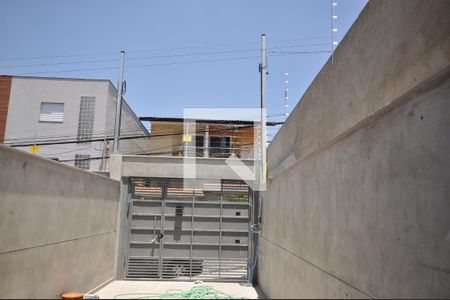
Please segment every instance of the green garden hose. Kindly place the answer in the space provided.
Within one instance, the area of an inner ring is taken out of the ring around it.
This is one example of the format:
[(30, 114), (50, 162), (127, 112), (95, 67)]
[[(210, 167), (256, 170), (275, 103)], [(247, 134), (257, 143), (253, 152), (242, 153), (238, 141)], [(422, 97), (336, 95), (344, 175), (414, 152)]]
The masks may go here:
[(210, 286), (194, 286), (190, 290), (186, 291), (175, 289), (171, 289), (167, 290), (163, 293), (135, 293), (121, 294), (114, 296), (114, 299), (162, 299), (166, 298), (171, 299), (249, 299), (242, 297), (234, 297), (215, 289)]

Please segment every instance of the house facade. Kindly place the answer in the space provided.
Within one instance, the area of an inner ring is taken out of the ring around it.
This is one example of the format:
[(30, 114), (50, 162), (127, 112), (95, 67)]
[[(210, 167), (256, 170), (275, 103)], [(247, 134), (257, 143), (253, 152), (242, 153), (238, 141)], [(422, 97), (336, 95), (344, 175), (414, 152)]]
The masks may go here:
[[(117, 278), (135, 280), (190, 280), (251, 282), (254, 278), (254, 263), (257, 250), (255, 227), (259, 209), (258, 194), (252, 187), (257, 175), (251, 172), (237, 172), (232, 166), (253, 171), (259, 159), (259, 144), (255, 140), (260, 126), (255, 121), (243, 120), (191, 119), (158, 117), (140, 117), (141, 121), (151, 123), (151, 148), (145, 155), (112, 155), (110, 173), (112, 178), (121, 182), (122, 197), (121, 224), (125, 224), (119, 233), (119, 251), (117, 267)], [(268, 122), (269, 127), (277, 124), (273, 122)]]
[[(233, 156), (246, 160), (251, 160), (255, 158), (255, 145), (259, 142), (255, 140), (259, 128), (254, 121), (244, 120), (228, 120), (206, 119), (184, 120), (183, 118), (163, 117), (146, 116), (139, 119), (143, 122), (150, 122), (150, 128), (152, 139), (150, 150), (146, 155), (173, 156), (192, 156), (206, 158), (226, 158)], [(267, 122), (267, 126), (274, 126), (279, 123), (274, 122)], [(189, 125), (189, 129), (185, 128)]]
[[(112, 141), (115, 117), (117, 90), (109, 80), (97, 79), (84, 79), (16, 76), (0, 76), (0, 142), (39, 155), (92, 171), (100, 171), (108, 169), (108, 158), (112, 149)], [(123, 100), (122, 110), (121, 137), (148, 136), (149, 133), (127, 103)], [(148, 138), (122, 139), (119, 144), (119, 152), (126, 154), (137, 154), (147, 151), (149, 147)]]

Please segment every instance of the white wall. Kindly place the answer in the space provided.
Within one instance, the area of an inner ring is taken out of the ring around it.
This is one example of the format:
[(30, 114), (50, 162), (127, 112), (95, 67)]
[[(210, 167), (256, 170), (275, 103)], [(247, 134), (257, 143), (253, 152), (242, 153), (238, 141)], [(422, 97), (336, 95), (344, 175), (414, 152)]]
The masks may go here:
[[(72, 79), (27, 77), (13, 77), (6, 126), (5, 143), (10, 144), (15, 142), (30, 143), (36, 139), (38, 145), (40, 140), (59, 139), (66, 139), (75, 140), (77, 136), (81, 96), (96, 96), (94, 128), (93, 132), (94, 138), (100, 138), (106, 136), (112, 137), (114, 127), (116, 90), (109, 80), (94, 80)], [(68, 164), (74, 165), (75, 154), (88, 154), (92, 157), (102, 157), (105, 145), (104, 141), (79, 144), (75, 143), (40, 146), (39, 155), (56, 158), (60, 160), (68, 160)], [(47, 123), (39, 122), (40, 106), (41, 102), (59, 102), (64, 103), (64, 123)], [(122, 133), (146, 134), (145, 129), (131, 110), (128, 105), (123, 105)], [(121, 142), (122, 153), (137, 153), (145, 149), (145, 140)], [(101, 169), (101, 159), (97, 159), (90, 162), (90, 170), (96, 171)], [(21, 147), (22, 150), (30, 151), (29, 147)], [(109, 142), (110, 147), (112, 150), (112, 142)]]

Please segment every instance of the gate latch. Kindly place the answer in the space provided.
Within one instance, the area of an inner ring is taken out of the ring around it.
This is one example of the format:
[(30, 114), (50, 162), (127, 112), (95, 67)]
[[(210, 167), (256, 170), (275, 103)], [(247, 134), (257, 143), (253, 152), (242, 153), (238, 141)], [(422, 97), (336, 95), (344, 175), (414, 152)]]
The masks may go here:
[(151, 240), (150, 242), (154, 244), (159, 243), (160, 243), (160, 241), (164, 236), (164, 234), (160, 233), (159, 233), (156, 238)]

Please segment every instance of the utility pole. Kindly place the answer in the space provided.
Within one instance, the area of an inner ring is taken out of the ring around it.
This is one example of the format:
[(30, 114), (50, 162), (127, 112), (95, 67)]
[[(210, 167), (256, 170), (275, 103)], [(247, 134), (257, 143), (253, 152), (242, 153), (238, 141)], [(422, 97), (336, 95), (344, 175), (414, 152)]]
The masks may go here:
[(261, 126), (260, 135), (261, 133), (260, 146), (260, 158), (261, 162), (255, 170), (259, 178), (255, 178), (257, 183), (259, 181), (257, 188), (258, 189), (253, 191), (257, 193), (253, 197), (254, 201), (252, 209), (252, 216), (251, 220), (252, 224), (249, 228), (252, 230), (253, 236), (251, 240), (251, 265), (248, 270), (248, 285), (252, 284), (256, 270), (258, 258), (258, 242), (259, 227), (261, 220), (262, 193), (265, 186), (266, 178), (266, 94), (266, 78), (267, 72), (266, 49), (266, 34), (261, 34), (261, 62), (259, 66), (260, 78), (260, 82), (261, 106), (260, 110)]
[(260, 67), (261, 87), (261, 172), (260, 176), (261, 184), (265, 183), (266, 163), (266, 117), (265, 113), (266, 109), (266, 77), (267, 73), (266, 50), (266, 35), (262, 33), (261, 38), (261, 63)]
[(119, 145), (120, 129), (121, 123), (121, 111), (122, 105), (123, 85), (124, 67), (125, 55), (125, 51), (121, 51), (120, 62), (119, 80), (118, 87), (117, 99), (116, 108), (115, 122), (114, 133), (114, 140), (113, 153), (117, 154), (118, 153)]
[(104, 137), (102, 153), (101, 165), (100, 169), (103, 171), (105, 171), (106, 170), (105, 165), (105, 158), (107, 154), (107, 144), (106, 137), (106, 133), (105, 131)]
[(35, 133), (35, 136), (33, 150), (33, 154), (36, 154), (36, 148), (37, 150), (36, 143), (37, 137), (37, 133)]

